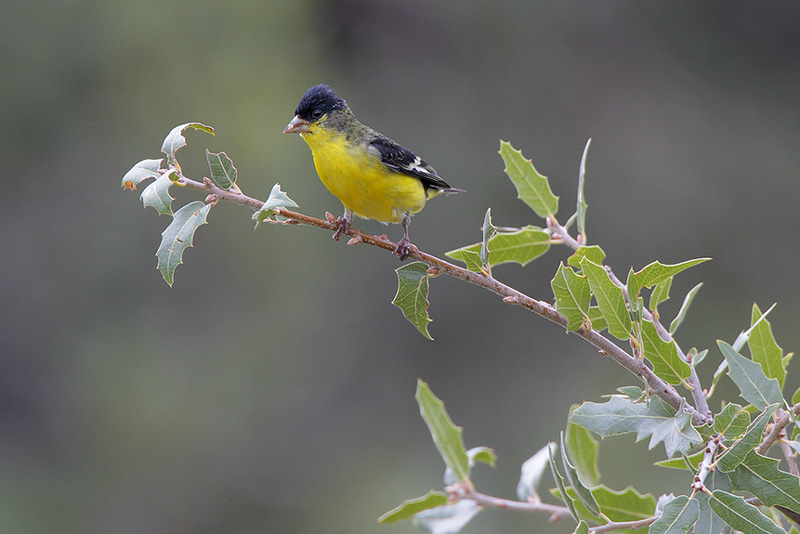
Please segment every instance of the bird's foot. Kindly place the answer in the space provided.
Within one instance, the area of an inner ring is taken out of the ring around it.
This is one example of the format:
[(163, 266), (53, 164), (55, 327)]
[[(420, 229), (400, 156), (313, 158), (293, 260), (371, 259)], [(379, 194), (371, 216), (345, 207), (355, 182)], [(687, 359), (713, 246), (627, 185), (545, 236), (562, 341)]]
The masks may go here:
[(418, 252), (418, 250), (416, 246), (410, 242), (408, 238), (404, 236), (397, 244), (393, 251), (394, 254), (398, 256), (401, 261), (405, 260), (410, 254)]
[(339, 241), (342, 235), (344, 235), (348, 233), (350, 229), (350, 225), (351, 221), (347, 218), (342, 216), (330, 221), (337, 227), (332, 237), (335, 241)]

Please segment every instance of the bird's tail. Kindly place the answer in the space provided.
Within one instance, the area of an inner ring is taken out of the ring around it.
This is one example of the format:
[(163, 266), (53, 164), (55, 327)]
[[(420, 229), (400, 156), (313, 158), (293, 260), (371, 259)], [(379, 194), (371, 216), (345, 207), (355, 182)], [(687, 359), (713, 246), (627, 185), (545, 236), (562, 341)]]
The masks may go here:
[(447, 195), (466, 192), (466, 190), (455, 188), (445, 188), (447, 189), (442, 189), (441, 192)]

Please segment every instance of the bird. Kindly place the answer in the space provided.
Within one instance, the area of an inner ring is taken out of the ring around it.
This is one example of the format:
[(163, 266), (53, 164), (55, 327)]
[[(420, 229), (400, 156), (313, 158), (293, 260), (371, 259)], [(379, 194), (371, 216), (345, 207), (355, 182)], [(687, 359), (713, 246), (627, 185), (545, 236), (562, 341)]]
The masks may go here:
[(402, 223), (404, 234), (392, 252), (402, 261), (406, 259), (415, 247), (410, 242), (408, 229), (412, 215), (422, 210), (427, 200), (441, 193), (450, 194), (464, 191), (452, 187), (438, 175), (435, 169), (414, 153), (389, 138), (360, 122), (343, 99), (328, 85), (320, 84), (309, 88), (298, 103), (294, 116), (282, 133), (298, 133), (310, 148), (318, 176), (327, 189), (343, 203), (344, 214), (332, 221), (337, 226), (332, 238), (338, 241), (342, 235), (349, 232), (353, 215), (386, 223)]

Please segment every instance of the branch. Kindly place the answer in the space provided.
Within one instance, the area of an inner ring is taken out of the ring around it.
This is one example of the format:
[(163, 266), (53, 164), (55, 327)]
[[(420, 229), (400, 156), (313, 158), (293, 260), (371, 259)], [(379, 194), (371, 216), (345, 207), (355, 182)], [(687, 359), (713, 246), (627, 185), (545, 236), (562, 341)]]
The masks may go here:
[(655, 522), (659, 518), (656, 516), (645, 518), (645, 519), (620, 522), (610, 522), (606, 524), (595, 527), (589, 529), (590, 534), (600, 534), (606, 532), (617, 530), (622, 530), (626, 529), (635, 530), (646, 527)]
[(528, 512), (535, 512), (546, 513), (550, 515), (550, 522), (558, 521), (559, 519), (571, 517), (571, 513), (567, 507), (543, 503), (540, 501), (520, 501), (504, 499), (477, 492), (466, 484), (461, 483), (457, 483), (446, 488), (451, 498), (456, 501), (461, 500), (471, 500), (483, 506), (499, 509), (505, 509)]
[[(476, 285), (503, 297), (504, 302), (521, 306), (552, 322), (567, 329), (568, 323), (567, 318), (555, 310), (549, 303), (535, 299), (487, 275), (470, 271), (412, 247), (409, 257), (431, 266), (433, 275), (444, 274)], [(645, 381), (650, 389), (678, 412), (682, 408), (691, 414), (695, 425), (705, 424), (708, 420), (707, 416), (686, 403), (673, 387), (654, 374), (642, 361), (633, 357), (613, 342), (595, 330), (582, 326), (577, 330), (570, 332), (584, 339), (597, 348), (602, 355), (610, 357), (632, 373)], [(257, 210), (263, 206), (263, 202), (245, 195), (237, 191), (226, 191), (216, 186), (211, 180), (206, 179), (201, 183), (182, 176), (177, 182), (178, 185), (208, 193), (207, 201), (225, 200)], [(288, 220), (278, 224), (302, 224), (334, 231), (339, 227), (332, 222), (315, 218), (283, 208), (276, 208), (274, 212)], [(364, 243), (391, 251), (395, 250), (397, 244), (383, 236), (376, 236), (351, 228), (346, 233), (353, 238), (348, 244)]]
[(703, 458), (699, 466), (698, 472), (693, 481), (691, 486), (694, 491), (704, 491), (704, 487), (705, 480), (712, 469), (712, 466), (715, 454), (720, 444), (720, 435), (718, 434), (709, 439), (705, 449)]
[(784, 429), (795, 420), (800, 413), (800, 403), (793, 406), (790, 410), (785, 412), (781, 418), (774, 424), (771, 430), (766, 437), (757, 450), (759, 454), (764, 455), (775, 442), (780, 438), (783, 433), (785, 437)]

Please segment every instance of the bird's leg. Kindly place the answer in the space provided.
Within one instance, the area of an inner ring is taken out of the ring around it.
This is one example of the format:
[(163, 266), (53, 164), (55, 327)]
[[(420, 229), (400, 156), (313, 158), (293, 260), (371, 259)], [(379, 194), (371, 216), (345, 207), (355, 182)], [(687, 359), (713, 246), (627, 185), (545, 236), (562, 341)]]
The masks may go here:
[(410, 214), (405, 212), (402, 222), (404, 233), (403, 237), (397, 244), (393, 252), (396, 254), (401, 261), (406, 259), (412, 251), (412, 250), (417, 248), (410, 242), (408, 229), (410, 222)]
[(336, 230), (332, 237), (334, 240), (338, 241), (343, 234), (348, 234), (352, 220), (353, 213), (346, 207), (343, 215), (335, 220), (334, 222), (337, 226)]

